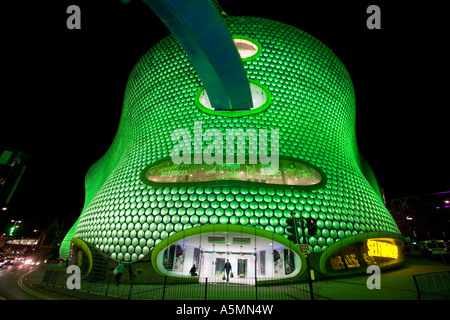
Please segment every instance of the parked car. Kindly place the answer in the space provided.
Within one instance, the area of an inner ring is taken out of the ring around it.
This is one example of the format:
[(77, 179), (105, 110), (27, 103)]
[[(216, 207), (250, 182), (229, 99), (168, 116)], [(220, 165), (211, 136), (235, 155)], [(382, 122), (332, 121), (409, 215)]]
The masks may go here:
[(438, 255), (445, 255), (448, 253), (448, 249), (446, 243), (442, 240), (427, 240), (425, 241), (421, 241), (420, 244), (422, 248), (422, 253), (426, 256), (432, 257)]

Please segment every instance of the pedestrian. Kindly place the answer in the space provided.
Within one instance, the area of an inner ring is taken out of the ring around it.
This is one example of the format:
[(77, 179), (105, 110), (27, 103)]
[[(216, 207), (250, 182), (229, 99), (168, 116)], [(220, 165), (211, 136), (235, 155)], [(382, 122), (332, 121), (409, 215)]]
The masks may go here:
[(133, 267), (131, 262), (127, 264), (128, 273), (129, 275), (131, 285), (133, 282), (134, 276), (135, 278), (135, 273), (133, 271)]
[(228, 258), (225, 264), (224, 263), (223, 271), (225, 272), (226, 276), (226, 281), (229, 282), (229, 275), (232, 268), (230, 263)]
[(116, 282), (116, 286), (118, 286), (124, 269), (124, 265), (121, 263), (119, 263), (117, 267), (114, 270), (115, 278)]
[(190, 275), (193, 276), (197, 276), (196, 269), (196, 267), (194, 263), (192, 267), (190, 270)]

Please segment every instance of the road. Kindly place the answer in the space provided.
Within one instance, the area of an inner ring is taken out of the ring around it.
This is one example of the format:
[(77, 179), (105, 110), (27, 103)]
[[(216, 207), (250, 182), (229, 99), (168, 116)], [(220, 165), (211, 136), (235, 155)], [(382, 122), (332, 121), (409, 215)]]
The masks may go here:
[(18, 265), (6, 265), (0, 268), (0, 300), (48, 300), (48, 298), (41, 294), (37, 294), (23, 285), (23, 278), (35, 267), (33, 266), (20, 264)]

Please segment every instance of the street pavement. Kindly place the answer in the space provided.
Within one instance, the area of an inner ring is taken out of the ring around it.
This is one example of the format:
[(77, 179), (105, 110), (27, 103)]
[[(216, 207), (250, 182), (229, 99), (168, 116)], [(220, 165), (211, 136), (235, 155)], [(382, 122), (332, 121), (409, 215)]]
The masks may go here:
[[(420, 257), (407, 257), (406, 261), (404, 266), (394, 269), (383, 271), (381, 273), (380, 289), (369, 289), (366, 282), (371, 274), (364, 274), (333, 279), (321, 280), (317, 280), (313, 282), (313, 287), (316, 300), (417, 300), (418, 296), (412, 276), (419, 274), (444, 271), (450, 271), (450, 264), (445, 263), (441, 260), (433, 260), (418, 256)], [(67, 300), (100, 300), (115, 299), (111, 297), (105, 297), (91, 294), (73, 293), (68, 289), (45, 287), (40, 285), (44, 273), (47, 266), (43, 266), (23, 275), (21, 279), (22, 287), (28, 294), (35, 295), (35, 299), (56, 300), (54, 299)]]
[(450, 264), (444, 264), (442, 260), (433, 260), (418, 256), (420, 257), (407, 257), (405, 265), (399, 268), (383, 271), (381, 271), (380, 284), (380, 289), (368, 289), (367, 282), (370, 274), (365, 274), (349, 277), (318, 281), (314, 282), (314, 293), (318, 295), (317, 299), (342, 300), (418, 300), (418, 296), (412, 275), (445, 271), (450, 271)]
[(29, 292), (28, 288), (24, 286), (22, 281), (23, 277), (22, 276), (32, 271), (32, 266), (25, 265), (19, 264), (21, 265), (6, 265), (0, 268), (0, 300), (46, 300), (38, 295), (34, 295)]

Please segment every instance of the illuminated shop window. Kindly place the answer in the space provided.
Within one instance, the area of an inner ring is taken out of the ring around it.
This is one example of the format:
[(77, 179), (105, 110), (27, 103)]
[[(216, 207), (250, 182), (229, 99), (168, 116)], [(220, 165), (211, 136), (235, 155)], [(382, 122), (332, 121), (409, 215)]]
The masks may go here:
[(182, 269), (184, 260), (184, 254), (182, 247), (178, 245), (173, 245), (164, 251), (163, 264), (164, 268), (169, 271), (178, 271)]
[(219, 185), (223, 182), (230, 181), (234, 185), (243, 185), (254, 184), (301, 187), (314, 186), (320, 187), (325, 182), (320, 171), (308, 164), (301, 162), (297, 159), (285, 158), (280, 158), (279, 163), (278, 170), (275, 174), (271, 169), (270, 164), (266, 165), (260, 164), (219, 164), (215, 163), (211, 164), (174, 164), (171, 158), (165, 158), (147, 167), (142, 173), (142, 179), (144, 183), (156, 186), (174, 184), (179, 185), (188, 184), (197, 184), (202, 185), (209, 182), (213, 184)]
[(229, 282), (238, 283), (254, 284), (255, 276), (260, 280), (271, 280), (275, 278), (285, 278), (297, 275), (302, 267), (302, 263), (298, 255), (294, 251), (272, 239), (236, 232), (208, 232), (188, 236), (168, 246), (158, 254), (157, 264), (165, 274), (172, 276), (191, 276), (192, 266), (202, 282), (206, 277), (211, 281), (221, 281), (224, 264), (228, 260), (231, 264), (234, 277)]

